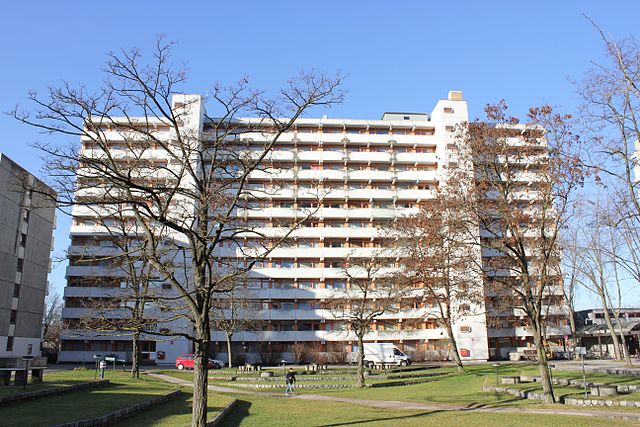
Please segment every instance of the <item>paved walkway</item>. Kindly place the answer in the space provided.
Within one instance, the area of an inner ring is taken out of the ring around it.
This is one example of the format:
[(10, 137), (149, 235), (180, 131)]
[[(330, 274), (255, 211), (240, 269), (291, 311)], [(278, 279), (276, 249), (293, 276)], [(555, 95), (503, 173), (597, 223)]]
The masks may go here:
[[(640, 376), (640, 363), (636, 362), (630, 366), (623, 362), (612, 360), (584, 360), (585, 370), (588, 372), (609, 372), (613, 373), (617, 371), (623, 371), (627, 375), (635, 375)], [(549, 362), (552, 364), (559, 370), (565, 370), (582, 371), (582, 362), (579, 360), (555, 360)]]
[[(305, 394), (286, 397), (281, 393), (264, 392), (243, 390), (233, 388), (209, 385), (209, 390), (226, 393), (250, 395), (269, 396), (283, 398), (290, 398), (302, 400), (323, 401), (341, 402), (371, 407), (404, 410), (459, 411), (518, 413), (555, 415), (566, 415), (622, 419), (636, 421), (640, 421), (640, 413), (588, 410), (584, 408), (566, 409), (538, 409), (511, 407), (499, 407), (487, 406), (483, 404), (463, 406), (436, 404), (427, 404), (415, 402), (384, 400), (377, 400), (346, 398), (336, 396), (312, 394)], [(192, 382), (149, 371), (148, 375), (176, 384), (184, 386), (192, 386)]]

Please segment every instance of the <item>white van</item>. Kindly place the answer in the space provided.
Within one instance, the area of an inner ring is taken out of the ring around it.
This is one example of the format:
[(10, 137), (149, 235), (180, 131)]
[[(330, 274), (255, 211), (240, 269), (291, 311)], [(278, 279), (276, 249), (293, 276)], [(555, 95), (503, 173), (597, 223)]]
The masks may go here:
[(372, 367), (375, 365), (390, 364), (402, 366), (407, 366), (411, 364), (411, 359), (401, 351), (392, 343), (364, 343), (364, 362), (365, 366)]

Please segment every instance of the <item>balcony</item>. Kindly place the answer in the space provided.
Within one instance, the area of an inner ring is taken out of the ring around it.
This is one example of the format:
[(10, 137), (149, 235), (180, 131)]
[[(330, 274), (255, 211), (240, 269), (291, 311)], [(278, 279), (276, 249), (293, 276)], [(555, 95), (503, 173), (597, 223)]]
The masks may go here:
[(391, 157), (390, 153), (386, 152), (349, 152), (349, 161), (368, 162), (373, 162), (378, 163), (383, 162), (388, 163), (391, 161)]
[(344, 180), (344, 171), (340, 170), (298, 170), (297, 175), (299, 180), (313, 180), (317, 181), (325, 179), (332, 180)]
[(124, 277), (125, 274), (122, 272), (115, 271), (115, 269), (110, 267), (103, 267), (81, 266), (67, 266), (66, 271), (66, 277), (77, 276), (93, 276)]
[(396, 162), (401, 163), (406, 163), (410, 164), (419, 163), (432, 163), (437, 164), (438, 160), (436, 153), (408, 153), (396, 153)]

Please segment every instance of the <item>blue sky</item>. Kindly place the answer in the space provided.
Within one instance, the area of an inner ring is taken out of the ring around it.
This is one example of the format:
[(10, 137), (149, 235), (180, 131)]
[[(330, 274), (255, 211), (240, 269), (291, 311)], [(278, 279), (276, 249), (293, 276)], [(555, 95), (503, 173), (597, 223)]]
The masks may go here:
[[(177, 63), (186, 63), (191, 71), (186, 92), (204, 92), (216, 82), (231, 83), (247, 74), (256, 88), (275, 89), (298, 70), (314, 68), (328, 72), (340, 71), (348, 76), (344, 86), (348, 93), (343, 104), (323, 113), (333, 117), (377, 118), (385, 111), (430, 111), (438, 99), (446, 96), (448, 90), (464, 90), (472, 118), (481, 114), (484, 104), (505, 98), (516, 115), (523, 116), (530, 105), (546, 103), (574, 110), (577, 100), (571, 79), (579, 79), (593, 62), (603, 62), (603, 47), (597, 32), (582, 14), (588, 15), (617, 39), (634, 35), (640, 10), (640, 1), (561, 1), (471, 1), (445, 2), (409, 1), (308, 1), (164, 2), (112, 0), (108, 2), (67, 1), (63, 2), (37, 1), (5, 2), (0, 30), (0, 111), (6, 112), (18, 103), (29, 108), (25, 101), (28, 90), (43, 91), (50, 85), (81, 82), (94, 89), (104, 76), (100, 72), (107, 51), (135, 47), (149, 50), (158, 33), (178, 42), (174, 57)], [(30, 170), (38, 172), (42, 161), (28, 143), (49, 138), (0, 114), (0, 150)], [(68, 244), (69, 220), (59, 215), (55, 251), (61, 255)], [(55, 290), (61, 292), (64, 285), (64, 264), (55, 268), (50, 279)], [(593, 304), (589, 297), (581, 297), (580, 306)]]

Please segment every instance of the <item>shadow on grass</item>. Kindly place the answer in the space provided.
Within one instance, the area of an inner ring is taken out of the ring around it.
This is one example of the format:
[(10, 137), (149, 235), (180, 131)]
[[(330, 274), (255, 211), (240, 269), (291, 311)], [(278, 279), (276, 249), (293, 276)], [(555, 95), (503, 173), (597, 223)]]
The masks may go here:
[(249, 416), (249, 410), (251, 406), (251, 402), (242, 400), (238, 400), (238, 401), (235, 407), (227, 417), (221, 426), (228, 427), (236, 427), (240, 426), (242, 422), (245, 417)]
[(322, 424), (321, 427), (335, 427), (352, 425), (356, 425), (364, 423), (385, 421), (402, 420), (410, 418), (427, 416), (442, 412), (446, 412), (446, 410), (435, 410), (426, 412), (409, 415), (403, 416), (390, 417), (386, 417), (372, 418), (341, 423), (327, 424)]

